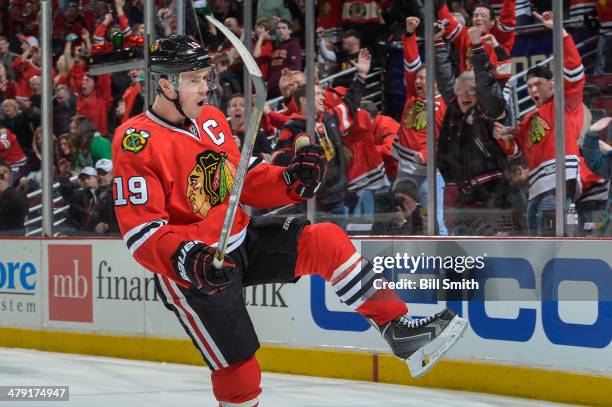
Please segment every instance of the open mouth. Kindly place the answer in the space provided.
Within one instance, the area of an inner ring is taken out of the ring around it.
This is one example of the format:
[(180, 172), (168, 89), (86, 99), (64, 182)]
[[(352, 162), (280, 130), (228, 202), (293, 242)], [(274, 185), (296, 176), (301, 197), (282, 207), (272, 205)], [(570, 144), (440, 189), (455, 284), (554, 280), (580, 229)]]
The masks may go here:
[(202, 106), (205, 104), (206, 100), (207, 99), (202, 99), (201, 101), (197, 102), (197, 105), (201, 107)]

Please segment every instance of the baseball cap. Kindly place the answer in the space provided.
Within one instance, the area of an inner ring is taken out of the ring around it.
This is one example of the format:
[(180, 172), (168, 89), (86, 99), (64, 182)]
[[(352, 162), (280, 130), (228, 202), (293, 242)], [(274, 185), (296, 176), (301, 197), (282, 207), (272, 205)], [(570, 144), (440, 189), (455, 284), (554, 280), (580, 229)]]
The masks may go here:
[(111, 172), (113, 168), (112, 161), (108, 159), (101, 159), (96, 162), (95, 167), (96, 170), (102, 170), (107, 173)]
[(79, 177), (83, 176), (81, 175), (92, 176), (97, 176), (97, 173), (95, 169), (91, 167), (85, 167), (81, 169), (79, 173)]

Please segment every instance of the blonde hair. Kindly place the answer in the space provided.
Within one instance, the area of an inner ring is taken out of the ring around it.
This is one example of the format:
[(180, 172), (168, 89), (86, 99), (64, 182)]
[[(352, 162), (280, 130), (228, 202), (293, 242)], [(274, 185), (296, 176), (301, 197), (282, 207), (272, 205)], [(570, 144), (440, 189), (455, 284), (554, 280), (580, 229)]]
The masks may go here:
[(3, 114), (5, 106), (12, 105), (15, 109), (18, 114), (20, 112), (20, 108), (18, 102), (14, 99), (5, 99), (0, 106), (0, 110), (1, 110)]

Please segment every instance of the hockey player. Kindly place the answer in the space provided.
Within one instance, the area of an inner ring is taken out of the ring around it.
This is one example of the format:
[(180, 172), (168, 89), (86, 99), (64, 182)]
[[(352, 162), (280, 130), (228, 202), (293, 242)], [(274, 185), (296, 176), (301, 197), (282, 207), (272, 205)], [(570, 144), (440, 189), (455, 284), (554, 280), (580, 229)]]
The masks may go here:
[[(415, 182), (421, 207), (427, 207), (428, 187), (426, 174), (427, 156), (427, 137), (426, 106), (426, 67), (421, 61), (417, 46), (415, 31), (420, 23), (419, 17), (406, 17), (406, 31), (403, 37), (404, 61), (404, 79), (406, 86), (406, 99), (404, 107), (398, 136), (394, 142), (392, 152), (399, 162), (399, 169), (396, 180), (409, 179)], [(436, 170), (436, 182), (437, 192), (436, 197), (438, 234), (443, 235), (449, 235), (444, 220), (444, 180), (440, 173)], [(445, 101), (436, 89), (436, 93), (434, 97), (435, 123), (430, 124), (435, 126), (434, 132), (437, 140), (446, 110)]]
[[(260, 392), (260, 370), (254, 355), (260, 345), (243, 301), (242, 287), (272, 282), (293, 283), (303, 275), (316, 274), (326, 279), (343, 302), (368, 319), (378, 328), (397, 357), (407, 360), (414, 376), (424, 374), (458, 338), (467, 325), (449, 309), (423, 319), (410, 319), (405, 305), (392, 290), (376, 290), (372, 283), (377, 277), (368, 261), (360, 256), (343, 230), (331, 224), (309, 225), (307, 221), (291, 217), (285, 219), (251, 218), (238, 206), (222, 270), (216, 269), (212, 263), (240, 156), (223, 113), (207, 103), (207, 94), (215, 85), (211, 58), (201, 45), (184, 36), (173, 35), (155, 41), (150, 48), (149, 70), (155, 80), (157, 95), (152, 106), (144, 113), (129, 119), (117, 129), (113, 143), (115, 206), (123, 239), (136, 260), (154, 275), (156, 289), (166, 307), (174, 312), (211, 370), (213, 391), (221, 406), (257, 406)], [(275, 167), (252, 157), (240, 199), (243, 204), (261, 208), (297, 202), (313, 197), (325, 172), (326, 162), (323, 149), (315, 144), (299, 148), (288, 167)]]

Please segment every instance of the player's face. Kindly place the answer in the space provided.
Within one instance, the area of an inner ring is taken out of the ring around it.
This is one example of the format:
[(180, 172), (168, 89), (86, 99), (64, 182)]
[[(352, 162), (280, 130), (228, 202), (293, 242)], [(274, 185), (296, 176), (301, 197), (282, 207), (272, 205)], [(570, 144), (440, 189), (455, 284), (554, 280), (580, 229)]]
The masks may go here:
[(487, 32), (491, 29), (492, 25), (492, 21), (489, 9), (485, 7), (477, 7), (474, 12), (473, 17), (473, 25), (480, 28), (483, 33)]
[(181, 74), (179, 86), (179, 96), (183, 111), (185, 112), (186, 116), (193, 119), (197, 118), (200, 114), (204, 105), (207, 101), (207, 94), (209, 90), (209, 86), (207, 79), (210, 73), (210, 69), (205, 69), (198, 71), (186, 72)]
[(415, 77), (415, 89), (417, 96), (422, 97), (420, 98), (425, 98), (426, 94), (426, 69), (420, 69), (417, 73)]
[(528, 93), (536, 105), (536, 106), (540, 107), (544, 103), (553, 95), (553, 90), (554, 82), (545, 78), (539, 77), (533, 77), (527, 80), (527, 85)]
[(470, 81), (459, 81), (457, 85), (456, 96), (461, 110), (464, 114), (471, 108), (476, 105), (477, 101), (476, 92), (476, 86), (475, 81), (468, 80)]

